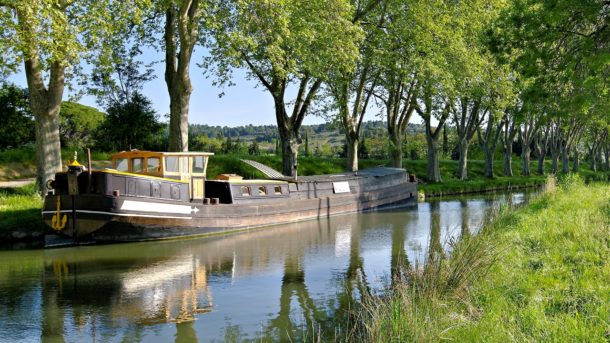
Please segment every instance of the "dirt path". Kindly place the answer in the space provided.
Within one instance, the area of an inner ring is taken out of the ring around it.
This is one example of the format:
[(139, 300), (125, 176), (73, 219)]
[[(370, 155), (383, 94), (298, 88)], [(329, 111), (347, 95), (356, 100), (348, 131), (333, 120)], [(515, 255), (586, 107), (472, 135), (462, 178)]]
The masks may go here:
[(35, 178), (29, 178), (25, 179), (21, 179), (8, 181), (0, 181), (0, 188), (10, 188), (21, 187), (29, 184), (35, 182)]

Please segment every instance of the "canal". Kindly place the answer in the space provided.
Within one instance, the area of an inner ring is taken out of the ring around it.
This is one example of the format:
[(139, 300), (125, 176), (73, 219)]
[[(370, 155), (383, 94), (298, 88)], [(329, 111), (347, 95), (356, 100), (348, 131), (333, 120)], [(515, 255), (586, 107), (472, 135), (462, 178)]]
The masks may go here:
[(312, 330), (328, 335), (340, 331), (350, 316), (354, 305), (364, 293), (378, 294), (391, 286), (392, 275), (401, 263), (424, 264), (430, 247), (450, 250), (451, 242), (466, 234), (475, 234), (488, 217), (501, 205), (526, 203), (534, 193), (522, 192), (506, 194), (490, 194), (428, 201), (403, 209), (337, 216), (326, 219), (273, 227), (231, 235), (195, 239), (91, 246), (55, 249), (0, 251), (0, 342), (172, 342), (268, 340), (302, 341)]

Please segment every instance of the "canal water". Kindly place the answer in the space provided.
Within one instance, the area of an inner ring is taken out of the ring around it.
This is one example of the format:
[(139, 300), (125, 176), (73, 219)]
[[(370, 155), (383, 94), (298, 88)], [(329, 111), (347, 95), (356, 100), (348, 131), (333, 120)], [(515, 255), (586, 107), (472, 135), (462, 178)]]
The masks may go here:
[(268, 340), (301, 341), (308, 328), (326, 333), (339, 330), (349, 317), (354, 304), (363, 293), (380, 293), (389, 286), (398, 263), (424, 264), (429, 247), (438, 245), (450, 250), (451, 243), (463, 235), (476, 233), (489, 215), (502, 204), (527, 202), (533, 193), (483, 195), (428, 201), (401, 209), (346, 215), (230, 235), (195, 239), (37, 250), (0, 251), (0, 342), (172, 342)]

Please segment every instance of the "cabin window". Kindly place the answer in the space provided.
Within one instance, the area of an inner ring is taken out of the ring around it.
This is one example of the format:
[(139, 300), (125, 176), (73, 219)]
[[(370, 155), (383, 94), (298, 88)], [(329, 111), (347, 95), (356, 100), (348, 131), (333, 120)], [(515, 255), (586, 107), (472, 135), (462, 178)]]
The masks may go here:
[(155, 173), (160, 171), (160, 159), (157, 157), (150, 157), (148, 158), (147, 159), (147, 167), (146, 171), (150, 173)]
[(126, 172), (128, 171), (128, 159), (120, 158), (115, 160), (115, 169), (119, 171)]
[(166, 156), (165, 159), (165, 171), (167, 172), (178, 173), (179, 171), (179, 160), (177, 156)]
[(197, 174), (203, 174), (204, 172), (204, 161), (203, 156), (193, 156), (192, 159), (192, 173)]
[(267, 195), (267, 191), (265, 186), (259, 186), (258, 189), (258, 195), (261, 196), (265, 196)]
[(143, 162), (143, 158), (132, 158), (132, 172), (139, 173), (137, 172), (142, 172)]
[(242, 196), (247, 197), (245, 196), (249, 196), (251, 195), (251, 191), (249, 186), (242, 186), (241, 189)]
[(277, 195), (282, 195), (282, 190), (281, 186), (274, 186), (274, 194)]

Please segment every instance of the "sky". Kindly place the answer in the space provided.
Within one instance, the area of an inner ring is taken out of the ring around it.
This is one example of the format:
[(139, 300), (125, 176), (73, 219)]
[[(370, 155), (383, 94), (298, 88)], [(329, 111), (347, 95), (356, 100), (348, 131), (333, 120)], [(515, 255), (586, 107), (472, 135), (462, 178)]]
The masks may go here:
[[(202, 124), (234, 127), (251, 124), (256, 125), (276, 125), (273, 99), (267, 90), (254, 80), (247, 80), (245, 70), (236, 70), (233, 75), (233, 86), (222, 89), (212, 85), (212, 79), (204, 77), (202, 70), (196, 64), (201, 61), (203, 54), (203, 49), (195, 50), (191, 61), (190, 74), (193, 90), (190, 101), (189, 122), (193, 124)], [(164, 78), (164, 63), (156, 63), (154, 66), (156, 78), (145, 84), (142, 93), (151, 100), (154, 108), (162, 118), (169, 112), (169, 97)], [(146, 63), (156, 60), (162, 60), (163, 56), (152, 48), (143, 49), (142, 60)], [(27, 86), (25, 74), (21, 72), (9, 77), (8, 81), (23, 87)], [(326, 119), (309, 114), (304, 121), (305, 125), (324, 123)], [(77, 102), (100, 109), (94, 98), (90, 96), (84, 96)], [(374, 110), (366, 116), (365, 120), (376, 120), (375, 113), (379, 112)], [(70, 100), (70, 94), (66, 89), (64, 100)], [(222, 97), (217, 96), (220, 92), (225, 92)]]

